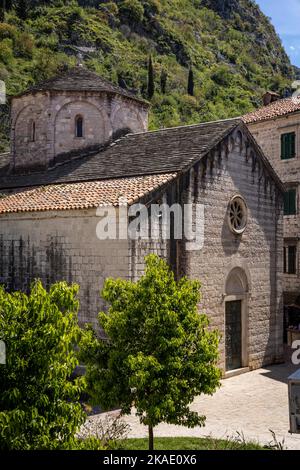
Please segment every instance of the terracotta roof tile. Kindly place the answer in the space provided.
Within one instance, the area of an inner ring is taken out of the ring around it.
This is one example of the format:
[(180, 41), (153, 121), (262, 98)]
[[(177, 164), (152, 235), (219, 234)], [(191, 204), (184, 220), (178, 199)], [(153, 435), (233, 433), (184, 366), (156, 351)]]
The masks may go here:
[(287, 98), (285, 99), (281, 99), (274, 102), (268, 105), (258, 109), (255, 111), (247, 114), (242, 117), (243, 121), (247, 124), (263, 121), (286, 115), (292, 113), (300, 111), (300, 98)]
[(76, 183), (45, 186), (23, 190), (0, 198), (0, 214), (14, 213), (19, 212), (30, 212), (54, 210), (87, 209), (107, 205), (118, 206), (120, 197), (125, 197), (130, 205), (139, 199), (166, 184), (176, 178), (177, 173), (154, 175), (117, 179), (113, 179), (104, 181), (93, 181)]

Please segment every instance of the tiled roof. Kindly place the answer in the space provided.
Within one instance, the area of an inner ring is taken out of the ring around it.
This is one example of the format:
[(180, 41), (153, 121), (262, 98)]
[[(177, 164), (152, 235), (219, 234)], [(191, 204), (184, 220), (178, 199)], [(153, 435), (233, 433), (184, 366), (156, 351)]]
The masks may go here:
[(115, 85), (91, 71), (81, 66), (77, 66), (67, 71), (31, 87), (20, 95), (50, 90), (59, 91), (80, 91), (103, 92), (107, 92), (113, 94), (118, 94), (135, 100), (141, 102), (146, 105), (149, 105), (149, 103), (135, 95), (134, 93)]
[(20, 191), (0, 198), (0, 214), (23, 212), (30, 212), (54, 210), (85, 209), (98, 207), (102, 205), (110, 205), (117, 206), (120, 197), (125, 197), (129, 205), (142, 198), (170, 182), (178, 175), (174, 173), (172, 174), (165, 174), (109, 180), (44, 186)]
[(204, 156), (238, 126), (243, 125), (241, 121), (235, 119), (167, 129), (151, 132), (146, 132), (138, 134), (130, 134), (100, 151), (93, 154), (85, 155), (83, 150), (82, 156), (43, 172), (38, 172), (25, 175), (10, 174), (6, 167), (0, 168), (0, 193), (2, 189), (38, 186), (59, 183), (67, 183), (91, 180), (98, 180), (157, 174), (162, 174), (183, 171)]
[(247, 124), (263, 121), (276, 118), (282, 116), (292, 113), (299, 112), (300, 110), (300, 98), (284, 98), (286, 99), (281, 99), (274, 102), (268, 105), (258, 109), (255, 111), (247, 114), (242, 117), (243, 121)]

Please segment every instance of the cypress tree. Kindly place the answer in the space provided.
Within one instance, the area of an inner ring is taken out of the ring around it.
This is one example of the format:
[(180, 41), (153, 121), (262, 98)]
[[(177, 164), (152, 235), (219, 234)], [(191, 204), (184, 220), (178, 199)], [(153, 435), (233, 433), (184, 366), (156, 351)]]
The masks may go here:
[(124, 88), (122, 89), (127, 89), (127, 85), (126, 82), (120, 73), (119, 72), (117, 76), (118, 78), (118, 83), (119, 87)]
[(16, 11), (17, 15), (20, 19), (25, 20), (27, 19), (28, 13), (27, 1), (25, 0), (17, 0), (16, 7)]
[(168, 77), (167, 73), (163, 68), (161, 72), (160, 83), (161, 93), (163, 94), (167, 93), (166, 92), (167, 79)]
[(188, 93), (190, 96), (194, 96), (194, 76), (192, 68), (189, 69), (188, 81), (188, 85), (187, 89)]
[(153, 97), (155, 89), (154, 80), (154, 72), (152, 60), (152, 56), (150, 54), (149, 58), (148, 67), (148, 98), (150, 99)]

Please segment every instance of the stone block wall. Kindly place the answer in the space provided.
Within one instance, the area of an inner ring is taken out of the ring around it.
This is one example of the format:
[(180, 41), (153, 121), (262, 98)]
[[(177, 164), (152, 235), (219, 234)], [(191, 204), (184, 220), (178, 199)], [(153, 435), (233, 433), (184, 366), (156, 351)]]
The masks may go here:
[[(25, 95), (13, 99), (11, 114), (12, 118), (11, 141), (11, 164), (12, 168), (29, 170), (34, 167), (47, 167), (58, 155), (108, 143), (126, 132), (142, 132), (147, 130), (148, 122), (148, 108), (141, 103), (118, 95), (111, 96), (105, 93), (85, 92), (57, 92), (51, 91)], [(76, 137), (75, 128), (75, 119), (80, 115), (83, 119), (83, 137)], [(35, 141), (31, 141), (30, 134), (30, 124), (33, 120), (36, 126)]]
[(27, 291), (33, 279), (40, 278), (46, 287), (57, 281), (64, 280), (70, 283), (78, 283), (80, 287), (80, 325), (87, 322), (96, 325), (98, 312), (105, 307), (104, 302), (99, 295), (106, 277), (116, 277), (129, 278), (129, 255), (128, 242), (124, 240), (99, 240), (96, 235), (96, 227), (99, 219), (92, 210), (68, 211), (40, 213), (20, 214), (1, 216), (0, 227), (0, 282), (7, 286), (9, 290), (16, 289)]
[[(296, 201), (297, 215), (284, 216), (284, 238), (286, 247), (290, 244), (297, 246), (296, 270), (296, 274), (283, 274), (283, 286), (285, 303), (293, 303), (300, 293), (300, 273), (299, 254), (300, 246), (299, 242), (300, 234), (300, 190), (300, 129), (300, 112), (285, 116), (257, 123), (247, 124), (250, 130), (268, 158), (270, 162), (282, 180), (285, 184), (287, 188), (292, 187), (297, 189)], [(284, 160), (281, 159), (281, 134), (291, 132), (296, 132), (296, 154), (295, 158)]]
[[(252, 369), (280, 360), (282, 353), (282, 334), (283, 320), (282, 297), (282, 271), (283, 267), (282, 254), (282, 196), (268, 175), (258, 163), (253, 162), (257, 157), (254, 150), (250, 159), (246, 151), (247, 137), (243, 136), (242, 147), (240, 143), (240, 136), (235, 135), (229, 138), (227, 150), (226, 146), (210, 154), (202, 163), (191, 170), (187, 189), (183, 194), (183, 203), (190, 202), (204, 204), (204, 248), (198, 251), (186, 251), (184, 243), (180, 248), (180, 263), (181, 273), (202, 281), (202, 299), (198, 309), (207, 313), (211, 322), (211, 326), (216, 328), (222, 333), (220, 365), (225, 368), (225, 320), (226, 282), (231, 271), (238, 268), (244, 272), (248, 282), (248, 290), (245, 294), (245, 307), (246, 337), (245, 352), (248, 357), (245, 365)], [(248, 207), (248, 221), (246, 229), (241, 236), (233, 235), (228, 224), (228, 211), (230, 199), (237, 194), (241, 195), (245, 200)]]

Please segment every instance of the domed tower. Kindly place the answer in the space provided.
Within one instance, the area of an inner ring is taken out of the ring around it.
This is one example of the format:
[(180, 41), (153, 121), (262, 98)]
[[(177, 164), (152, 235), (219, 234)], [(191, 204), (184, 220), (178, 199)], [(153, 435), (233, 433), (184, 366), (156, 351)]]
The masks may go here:
[(11, 157), (11, 166), (13, 171), (28, 171), (42, 169), (52, 166), (75, 155), (104, 146), (116, 138), (128, 133), (142, 132), (147, 130), (149, 103), (137, 97), (132, 93), (113, 84), (81, 66), (77, 66), (67, 72), (34, 86), (12, 100)]

